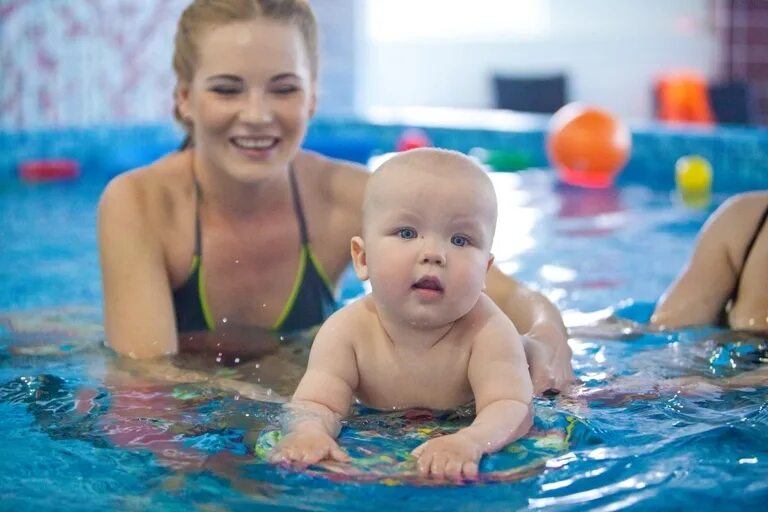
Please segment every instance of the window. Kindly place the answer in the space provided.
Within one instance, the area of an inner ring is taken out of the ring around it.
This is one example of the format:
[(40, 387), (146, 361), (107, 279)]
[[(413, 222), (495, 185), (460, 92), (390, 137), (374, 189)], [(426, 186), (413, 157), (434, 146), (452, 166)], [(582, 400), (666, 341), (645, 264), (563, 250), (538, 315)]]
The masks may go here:
[(382, 42), (436, 41), (449, 39), (455, 41), (474, 41), (542, 38), (549, 30), (549, 0), (474, 0), (470, 3), (464, 0), (368, 0), (366, 6), (367, 33), (372, 41)]

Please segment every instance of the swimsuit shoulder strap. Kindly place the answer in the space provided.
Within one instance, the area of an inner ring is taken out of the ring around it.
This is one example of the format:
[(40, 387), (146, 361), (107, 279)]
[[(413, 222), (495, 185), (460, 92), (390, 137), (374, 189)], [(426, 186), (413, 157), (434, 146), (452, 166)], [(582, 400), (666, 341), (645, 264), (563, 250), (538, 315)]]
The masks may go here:
[(767, 205), (761, 216), (760, 220), (757, 224), (753, 234), (746, 249), (742, 264), (732, 297), (735, 300), (738, 294), (742, 275), (750, 256), (755, 243), (768, 219), (768, 205)]
[(194, 254), (198, 259), (201, 258), (202, 247), (201, 246), (202, 242), (200, 212), (200, 205), (202, 198), (202, 193), (200, 185), (193, 173), (193, 178), (195, 189), (195, 239)]
[(289, 170), (289, 174), (293, 204), (299, 225), (301, 240), (302, 245), (308, 245), (309, 241), (307, 229), (304, 214), (301, 200), (298, 188), (298, 185), (293, 165), (290, 165)]

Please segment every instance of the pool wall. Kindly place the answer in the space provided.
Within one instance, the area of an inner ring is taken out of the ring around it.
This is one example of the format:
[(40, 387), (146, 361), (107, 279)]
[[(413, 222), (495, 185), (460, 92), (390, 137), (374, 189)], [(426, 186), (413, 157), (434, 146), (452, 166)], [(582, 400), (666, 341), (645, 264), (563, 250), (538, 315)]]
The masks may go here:
[[(423, 128), (435, 145), (467, 152), (476, 147), (512, 151), (522, 156), (531, 167), (548, 167), (545, 151), (547, 118), (489, 111), (482, 112), (456, 120), (435, 121), (439, 117), (423, 114), (418, 118), (363, 118), (318, 118), (311, 124), (304, 147), (335, 157), (364, 162), (373, 154), (392, 151), (404, 129), (411, 127)], [(640, 182), (657, 188), (674, 188), (674, 161), (687, 154), (698, 154), (708, 159), (714, 168), (714, 192), (727, 193), (768, 187), (768, 129), (754, 129), (723, 127), (670, 126), (648, 124), (632, 127), (633, 147), (630, 161), (620, 177), (620, 182)], [(104, 180), (131, 168), (143, 165), (178, 147), (183, 135), (172, 123), (127, 126), (101, 126), (90, 128), (56, 129), (0, 133), (0, 181), (16, 179), (18, 165), (27, 160), (46, 158), (69, 158), (79, 161), (85, 178)]]

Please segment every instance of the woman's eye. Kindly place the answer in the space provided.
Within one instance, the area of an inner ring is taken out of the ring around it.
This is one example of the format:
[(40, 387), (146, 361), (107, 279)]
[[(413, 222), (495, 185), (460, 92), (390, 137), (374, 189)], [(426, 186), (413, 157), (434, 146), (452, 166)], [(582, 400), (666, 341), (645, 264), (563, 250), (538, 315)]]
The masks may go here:
[(273, 92), (279, 95), (289, 95), (294, 93), (298, 91), (299, 87), (292, 85), (283, 85), (285, 86), (280, 86), (273, 89)]
[(415, 230), (411, 228), (400, 228), (397, 233), (400, 238), (407, 239), (411, 239), (416, 238), (417, 235)]
[(456, 246), (461, 247), (463, 247), (469, 244), (469, 242), (468, 238), (462, 235), (454, 235), (451, 239), (451, 243)]
[(232, 95), (240, 93), (240, 88), (231, 86), (215, 86), (210, 88), (211, 91), (217, 94), (224, 95)]

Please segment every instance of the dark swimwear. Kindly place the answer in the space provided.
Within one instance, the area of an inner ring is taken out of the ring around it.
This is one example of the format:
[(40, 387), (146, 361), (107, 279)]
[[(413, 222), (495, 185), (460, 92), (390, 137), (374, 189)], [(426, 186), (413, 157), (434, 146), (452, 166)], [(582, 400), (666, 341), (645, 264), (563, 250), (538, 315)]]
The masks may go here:
[[(305, 329), (322, 323), (336, 308), (331, 284), (311, 250), (303, 211), (293, 167), (289, 167), (289, 175), (294, 209), (300, 229), (301, 241), (299, 267), (290, 296), (281, 314), (271, 328), (276, 331), (287, 332)], [(205, 288), (205, 276), (202, 265), (201, 232), (199, 209), (200, 191), (198, 186), (197, 193), (195, 247), (191, 273), (185, 282), (173, 292), (173, 298), (178, 332), (186, 332), (206, 330), (214, 330), (215, 323), (206, 299)]]
[(741, 268), (733, 290), (724, 304), (719, 317), (718, 325), (722, 327), (729, 327), (729, 323), (728, 314), (732, 305), (736, 300), (738, 296), (741, 280), (743, 275), (743, 271), (747, 264), (755, 243), (768, 219), (768, 208), (767, 206), (764, 212), (747, 247)]

